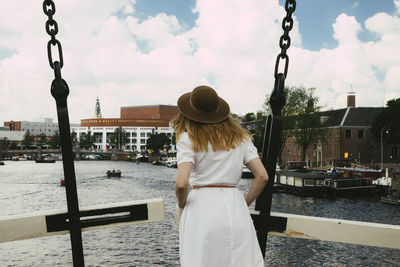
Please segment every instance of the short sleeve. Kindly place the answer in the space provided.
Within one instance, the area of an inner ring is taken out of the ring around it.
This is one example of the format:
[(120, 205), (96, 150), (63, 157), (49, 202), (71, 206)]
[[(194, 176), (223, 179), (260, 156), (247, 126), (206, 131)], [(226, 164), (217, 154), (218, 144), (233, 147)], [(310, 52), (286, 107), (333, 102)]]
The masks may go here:
[(246, 140), (244, 144), (245, 148), (244, 149), (244, 153), (243, 164), (245, 164), (245, 165), (250, 161), (255, 158), (256, 158), (260, 157), (258, 155), (257, 148), (256, 148), (251, 140)]
[(191, 142), (187, 133), (183, 133), (180, 137), (178, 142), (177, 143), (176, 148), (177, 146), (177, 163), (178, 165), (184, 162), (191, 162), (195, 165), (195, 154), (193, 150)]

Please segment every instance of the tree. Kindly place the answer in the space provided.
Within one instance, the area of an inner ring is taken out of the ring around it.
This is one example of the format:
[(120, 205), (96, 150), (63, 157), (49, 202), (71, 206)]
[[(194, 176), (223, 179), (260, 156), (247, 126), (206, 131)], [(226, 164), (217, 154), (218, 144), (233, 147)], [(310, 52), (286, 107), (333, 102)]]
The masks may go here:
[(38, 137), (37, 135), (37, 144), (43, 147), (45, 145), (46, 145), (47, 142), (47, 138), (45, 133), (41, 133)]
[(71, 134), (71, 139), (72, 147), (75, 148), (77, 146), (78, 142), (77, 137), (77, 133), (74, 131), (72, 131)]
[(252, 112), (248, 113), (246, 113), (242, 119), (243, 122), (251, 122), (256, 120), (256, 115)]
[(149, 138), (147, 140), (147, 148), (152, 150), (156, 154), (160, 153), (159, 152), (166, 144), (169, 148), (169, 146), (171, 143), (171, 141), (169, 137), (164, 133), (159, 133), (161, 134), (151, 134)]
[(388, 144), (396, 145), (400, 143), (400, 98), (396, 98), (398, 99), (393, 99), (388, 101), (385, 108), (382, 109), (381, 113), (377, 115), (372, 125), (372, 130), (371, 128), (372, 133), (377, 140), (381, 140), (381, 130), (386, 126), (390, 126), (389, 134), (382, 140)]
[(9, 139), (5, 137), (1, 139), (0, 140), (0, 153), (2, 153), (4, 151), (8, 150), (8, 148), (10, 144), (10, 140), (7, 140)]
[(125, 145), (127, 142), (127, 134), (125, 130), (124, 129), (116, 128), (114, 131), (114, 132), (109, 138), (107, 141), (113, 146), (117, 148), (119, 150), (121, 150), (121, 147)]
[[(286, 99), (286, 103), (282, 111), (282, 126), (281, 147), (278, 153), (278, 162), (281, 163), (282, 152), (289, 137), (294, 137), (296, 141), (295, 141), (302, 149), (302, 161), (305, 161), (306, 150), (311, 143), (321, 138), (322, 138), (322, 124), (318, 113), (321, 108), (318, 104), (318, 97), (314, 96), (315, 88), (293, 87), (285, 87), (284, 91)], [(269, 98), (267, 94), (264, 104), (264, 110), (267, 114), (270, 113)]]
[(60, 148), (60, 136), (58, 131), (56, 131), (52, 137), (50, 139), (48, 143), (52, 148), (56, 149)]
[(23, 139), (22, 144), (25, 147), (29, 147), (32, 143), (34, 140), (34, 136), (31, 135), (29, 130), (27, 130), (25, 134)]
[(80, 138), (79, 145), (80, 148), (89, 149), (93, 148), (95, 141), (95, 136), (91, 134), (91, 131), (88, 131), (88, 133), (84, 135)]
[(310, 88), (306, 89), (303, 87), (295, 88), (292, 93), (292, 97), (295, 99), (296, 109), (297, 110), (293, 117), (293, 122), (294, 130), (290, 131), (289, 129), (289, 135), (295, 138), (296, 142), (302, 149), (302, 161), (305, 161), (306, 151), (309, 145), (314, 142), (321, 139), (323, 135), (322, 122), (321, 123), (319, 112), (321, 108), (318, 104), (318, 97), (314, 96), (315, 88)]

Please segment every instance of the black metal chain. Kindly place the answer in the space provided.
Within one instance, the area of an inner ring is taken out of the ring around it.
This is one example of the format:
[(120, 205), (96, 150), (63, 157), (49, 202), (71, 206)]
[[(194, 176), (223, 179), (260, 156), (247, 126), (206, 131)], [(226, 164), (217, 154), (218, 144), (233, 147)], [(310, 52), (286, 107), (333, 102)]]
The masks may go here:
[(60, 66), (61, 69), (63, 66), (63, 60), (62, 47), (60, 42), (56, 39), (56, 35), (58, 32), (58, 26), (57, 22), (53, 19), (53, 15), (54, 15), (56, 11), (54, 2), (51, 0), (44, 0), (43, 3), (43, 9), (44, 13), (48, 16), (48, 20), (47, 20), (45, 25), (46, 31), (51, 37), (51, 40), (48, 41), (47, 47), (48, 57), (49, 63), (51, 68), (54, 69), (54, 63), (51, 48), (53, 46), (57, 46), (58, 50)]
[(277, 56), (275, 66), (275, 70), (274, 77), (277, 78), (278, 74), (279, 65), (281, 60), (285, 60), (284, 73), (283, 73), (285, 78), (286, 78), (288, 70), (289, 62), (289, 58), (287, 54), (286, 53), (287, 49), (290, 47), (291, 43), (291, 39), (288, 33), (292, 30), (293, 26), (293, 20), (292, 15), (296, 8), (296, 1), (294, 0), (286, 0), (285, 5), (285, 9), (287, 13), (285, 17), (283, 18), (282, 23), (282, 28), (284, 31), (283, 35), (280, 37), (279, 44), (281, 51), (279, 55)]

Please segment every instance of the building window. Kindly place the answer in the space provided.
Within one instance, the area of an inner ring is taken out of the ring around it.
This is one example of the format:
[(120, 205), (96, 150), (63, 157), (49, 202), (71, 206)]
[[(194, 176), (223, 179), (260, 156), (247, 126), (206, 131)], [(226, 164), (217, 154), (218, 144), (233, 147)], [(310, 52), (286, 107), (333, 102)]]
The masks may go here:
[(132, 132), (132, 137), (137, 137), (137, 133), (136, 132)]
[(358, 138), (364, 138), (364, 130), (358, 130)]
[(141, 139), (140, 142), (141, 144), (145, 144), (146, 142), (146, 140), (145, 139)]
[(140, 135), (140, 137), (145, 137), (145, 133), (143, 131)]
[(132, 139), (132, 143), (135, 144), (137, 143), (137, 139)]
[(347, 139), (351, 139), (351, 130), (345, 130), (345, 136)]

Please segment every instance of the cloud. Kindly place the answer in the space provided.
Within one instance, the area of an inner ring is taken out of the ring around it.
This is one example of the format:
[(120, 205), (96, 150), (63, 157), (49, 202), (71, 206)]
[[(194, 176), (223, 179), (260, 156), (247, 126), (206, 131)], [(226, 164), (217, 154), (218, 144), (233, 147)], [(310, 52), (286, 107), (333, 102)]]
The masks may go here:
[[(274, 83), (273, 73), (276, 56), (280, 51), (278, 41), (283, 32), (281, 22), (285, 14), (284, 8), (275, 1), (262, 1), (198, 0), (194, 10), (198, 15), (194, 28), (189, 28), (174, 16), (161, 13), (140, 21), (136, 15), (135, 1), (123, 0), (89, 0), (83, 1), (72, 0), (56, 2), (57, 11), (54, 17), (59, 26), (58, 38), (62, 43), (64, 54), (63, 78), (68, 82), (70, 89), (68, 101), (71, 123), (93, 116), (96, 99), (99, 95), (103, 117), (118, 117), (121, 105), (175, 104), (178, 97), (201, 83), (216, 87), (218, 94), (230, 103), (233, 112), (241, 114), (260, 110), (266, 94), (270, 93)], [(293, 43), (288, 52), (290, 59), (289, 72), (286, 85), (316, 87), (316, 92), (325, 108), (341, 108), (345, 106), (346, 94), (352, 86), (357, 92), (357, 104), (361, 106), (381, 106), (384, 100), (397, 94), (399, 64), (400, 60), (398, 53), (400, 41), (398, 16), (379, 12), (364, 22), (358, 22), (354, 17), (340, 13), (332, 27), (339, 46), (333, 48), (310, 51), (302, 47), (302, 39), (297, 18), (290, 34)], [(3, 5), (0, 14), (0, 48), (12, 52), (0, 61), (0, 122), (10, 120), (32, 120), (40, 115), (56, 118), (55, 103), (49, 92), (54, 75), (48, 64), (46, 46), (49, 36), (45, 33), (44, 24), (47, 19), (38, 3), (18, 1)], [(368, 30), (379, 36), (378, 41), (361, 42), (356, 35), (362, 30)]]

